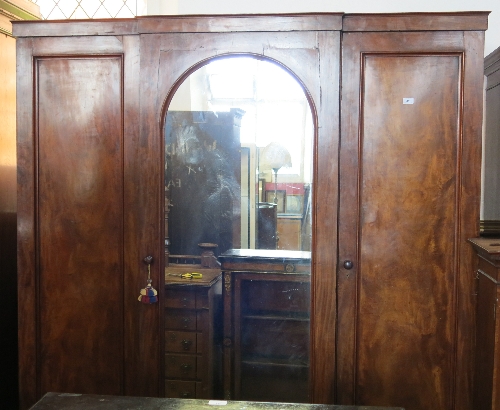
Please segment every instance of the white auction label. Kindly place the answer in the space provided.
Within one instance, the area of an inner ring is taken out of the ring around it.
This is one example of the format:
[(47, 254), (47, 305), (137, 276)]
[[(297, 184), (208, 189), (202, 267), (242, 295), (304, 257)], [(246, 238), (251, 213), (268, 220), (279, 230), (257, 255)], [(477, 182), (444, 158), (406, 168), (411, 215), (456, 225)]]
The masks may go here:
[(414, 98), (410, 98), (407, 97), (403, 98), (403, 104), (414, 104)]
[(227, 401), (217, 400), (209, 400), (209, 405), (213, 405), (217, 406), (217, 405), (221, 406), (223, 405), (227, 405)]

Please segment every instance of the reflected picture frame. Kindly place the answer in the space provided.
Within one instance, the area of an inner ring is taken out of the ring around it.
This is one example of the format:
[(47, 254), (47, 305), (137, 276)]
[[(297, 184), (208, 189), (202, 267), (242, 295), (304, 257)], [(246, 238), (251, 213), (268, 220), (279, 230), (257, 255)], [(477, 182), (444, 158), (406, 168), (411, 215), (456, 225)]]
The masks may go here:
[(285, 213), (290, 214), (302, 214), (303, 211), (304, 197), (303, 195), (287, 195), (286, 198), (286, 204)]
[[(285, 213), (286, 205), (286, 191), (284, 190), (277, 190), (276, 192), (277, 204), (277, 213)], [(274, 201), (274, 197), (275, 191), (273, 190), (267, 190), (266, 193), (266, 202), (273, 203)]]

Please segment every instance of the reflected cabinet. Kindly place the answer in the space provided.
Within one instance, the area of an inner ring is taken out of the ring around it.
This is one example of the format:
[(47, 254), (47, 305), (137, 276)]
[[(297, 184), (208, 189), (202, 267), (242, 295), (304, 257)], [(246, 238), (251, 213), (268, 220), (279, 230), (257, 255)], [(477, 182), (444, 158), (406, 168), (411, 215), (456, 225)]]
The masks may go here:
[[(13, 22), (17, 45), (17, 93), (19, 358), (21, 408), (26, 409), (48, 391), (137, 396), (170, 396), (389, 406), (417, 409), (462, 410), (472, 409), (475, 323), (473, 251), (466, 240), (479, 234), (483, 54), (487, 12), (464, 13), (243, 15), (239, 16), (155, 16), (113, 20)], [(255, 67), (252, 80), (223, 84)], [(271, 76), (277, 68), (293, 80), (294, 85)], [(270, 229), (258, 216), (269, 210)], [(231, 116), (230, 126), (218, 127), (223, 116)], [(220, 67), (226, 59), (234, 63), (229, 70)], [(251, 127), (253, 117), (267, 119)], [(197, 83), (204, 99), (193, 91)]]
[(251, 250), (229, 250), (220, 256), (224, 278), (225, 291), (224, 298), (224, 361), (225, 365), (224, 382), (225, 397), (237, 400), (308, 403), (309, 353), (310, 304), (310, 252), (249, 249)]
[(500, 369), (499, 363), (500, 357), (499, 345), (500, 331), (500, 316), (498, 312), (498, 304), (500, 296), (500, 240), (482, 237), (469, 240), (477, 254), (476, 276), (477, 318), (475, 331), (476, 341), (476, 352), (474, 372), (475, 379), (473, 397), (473, 408), (489, 410), (497, 409), (500, 405), (499, 398), (500, 386), (498, 373)]

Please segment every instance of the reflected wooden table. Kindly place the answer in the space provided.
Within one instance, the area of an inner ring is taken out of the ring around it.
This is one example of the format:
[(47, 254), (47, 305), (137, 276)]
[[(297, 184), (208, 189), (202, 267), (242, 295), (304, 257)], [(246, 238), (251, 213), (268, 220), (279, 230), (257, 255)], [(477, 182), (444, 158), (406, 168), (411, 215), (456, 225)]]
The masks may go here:
[(191, 399), (154, 398), (96, 395), (74, 394), (47, 393), (31, 410), (126, 410), (221, 410), (403, 410), (402, 408), (388, 407), (348, 406), (336, 405), (306, 404), (232, 401), (220, 401)]

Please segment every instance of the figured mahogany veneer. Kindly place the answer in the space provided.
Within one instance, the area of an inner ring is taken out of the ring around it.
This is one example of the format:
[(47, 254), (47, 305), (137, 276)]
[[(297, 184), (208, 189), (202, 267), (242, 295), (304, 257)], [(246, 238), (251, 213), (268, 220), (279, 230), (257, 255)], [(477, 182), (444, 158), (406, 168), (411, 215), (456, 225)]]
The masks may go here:
[[(411, 409), (468, 410), (472, 405), (474, 304), (473, 253), (465, 239), (478, 236), (484, 33), (488, 12), (363, 15), (334, 14), (142, 17), (128, 20), (13, 22), (17, 45), (18, 260), (20, 393), (22, 410), (27, 408), (48, 391), (156, 396), (165, 394), (165, 357), (164, 218), (164, 148), (163, 123), (170, 100), (181, 81), (210, 59), (232, 54), (255, 56), (279, 63), (300, 81), (310, 103), (315, 127), (310, 288), (308, 401), (322, 403), (394, 405)], [(152, 255), (151, 278), (159, 294), (159, 304), (145, 305), (136, 300), (146, 283), (147, 271), (143, 258)]]

